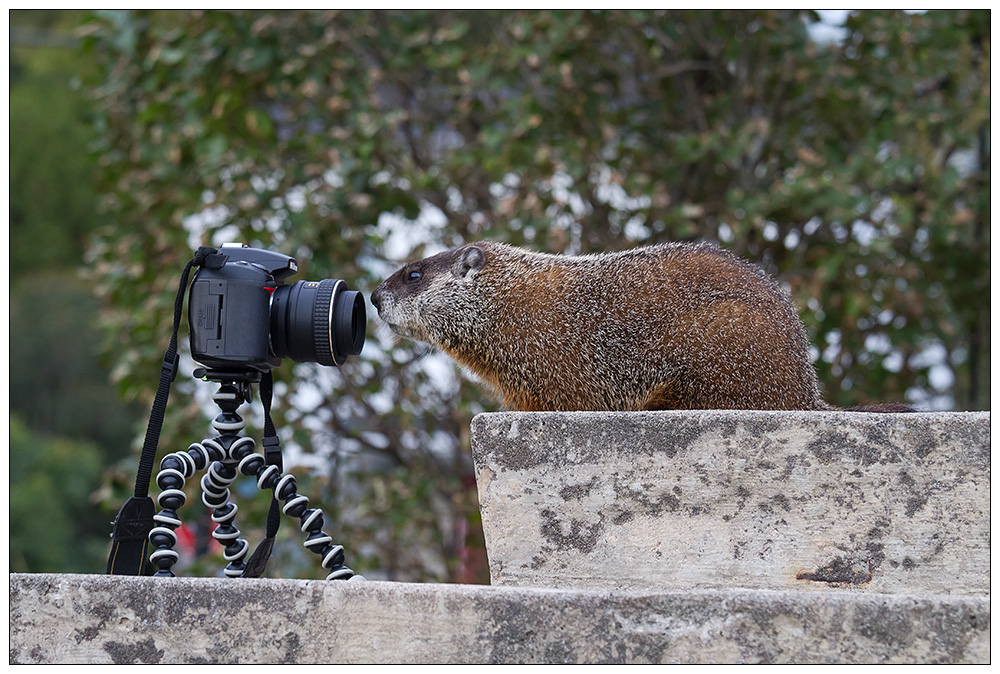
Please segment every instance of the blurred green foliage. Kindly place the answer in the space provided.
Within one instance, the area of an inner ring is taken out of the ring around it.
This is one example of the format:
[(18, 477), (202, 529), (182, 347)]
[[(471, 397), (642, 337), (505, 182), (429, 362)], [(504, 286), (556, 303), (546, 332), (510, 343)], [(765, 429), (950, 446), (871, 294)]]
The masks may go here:
[(88, 143), (93, 134), (84, 120), (86, 98), (81, 89), (82, 78), (92, 71), (93, 62), (79, 58), (70, 30), (82, 20), (83, 12), (45, 12), (16, 10), (11, 12), (10, 127), (13, 131), (10, 149), (10, 223), (11, 271), (14, 281), (38, 269), (81, 265), (88, 236), (98, 220), (94, 197), (94, 163), (88, 153)]
[[(788, 288), (816, 345), (817, 367), (829, 401), (839, 405), (906, 399), (925, 408), (989, 409), (989, 12), (957, 10), (913, 14), (896, 11), (851, 13), (841, 41), (818, 42), (809, 35), (817, 14), (803, 11), (115, 11), (98, 12), (80, 31), (97, 72), (90, 89), (106, 226), (90, 248), (89, 276), (100, 299), (116, 376), (126, 395), (149, 402), (167, 338), (178, 274), (195, 246), (238, 240), (297, 256), (304, 278), (337, 277), (368, 293), (403, 260), (484, 237), (549, 252), (587, 253), (671, 240), (715, 240), (773, 273)], [(369, 576), (406, 580), (485, 580), (483, 566), (468, 550), (482, 547), (468, 442), (469, 418), (494, 406), (446, 359), (406, 340), (396, 341), (373, 321), (364, 353), (338, 370), (287, 363), (277, 371), (277, 421), (287, 445), (319, 467), (301, 477), (302, 490), (332, 514), (330, 532), (348, 548), (348, 564)], [(161, 445), (185, 446), (208, 426), (193, 383), (178, 380)], [(280, 549), (271, 573), (303, 573), (299, 554)]]
[(88, 99), (82, 88), (83, 77), (93, 76), (94, 61), (82, 58), (72, 32), (83, 20), (83, 11), (11, 11), (10, 90), (10, 239), (11, 251), (9, 388), (11, 417), (10, 472), (10, 567), (17, 572), (101, 572), (106, 562), (108, 536), (113, 511), (100, 503), (107, 498), (105, 471), (115, 475), (117, 462), (130, 458), (133, 440), (140, 427), (140, 409), (123, 401), (110, 375), (107, 352), (112, 349), (97, 325), (101, 305), (79, 272), (91, 234), (101, 220), (96, 207), (96, 164), (87, 147), (94, 134), (85, 119)]
[(104, 460), (104, 453), (92, 443), (43, 434), (30, 430), (17, 414), (12, 414), (10, 421), (10, 542), (10, 571), (15, 572), (54, 571), (76, 573), (93, 573), (102, 571), (100, 562), (107, 554), (108, 516), (92, 497), (100, 484)]
[(10, 373), (11, 407), (31, 428), (53, 435), (87, 439), (102, 446), (106, 459), (110, 462), (128, 457), (134, 437), (141, 429), (138, 417), (141, 412), (137, 407), (124, 405), (99, 357), (103, 341), (96, 325), (100, 309), (97, 299), (75, 274), (63, 272), (37, 271), (15, 284), (11, 291), (11, 320), (10, 351), (17, 356), (13, 361)]

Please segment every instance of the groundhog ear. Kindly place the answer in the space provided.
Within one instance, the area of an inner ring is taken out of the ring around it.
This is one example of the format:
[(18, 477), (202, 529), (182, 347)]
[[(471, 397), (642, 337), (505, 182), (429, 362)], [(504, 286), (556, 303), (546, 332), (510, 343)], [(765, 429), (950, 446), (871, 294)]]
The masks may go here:
[(476, 247), (470, 247), (464, 250), (458, 263), (456, 270), (458, 276), (462, 278), (469, 278), (482, 269), (485, 263), (485, 256), (482, 250)]

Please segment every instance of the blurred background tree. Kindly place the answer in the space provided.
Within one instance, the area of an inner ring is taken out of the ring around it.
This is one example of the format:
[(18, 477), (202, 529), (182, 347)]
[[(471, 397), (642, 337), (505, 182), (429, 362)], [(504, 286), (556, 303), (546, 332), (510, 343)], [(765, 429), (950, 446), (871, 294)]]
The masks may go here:
[[(484, 237), (558, 253), (586, 253), (672, 240), (714, 240), (759, 264), (783, 282), (803, 314), (827, 399), (837, 405), (904, 399), (923, 409), (989, 409), (989, 11), (855, 12), (827, 39), (815, 12), (542, 11), (406, 12), (366, 11), (99, 12), (80, 29), (94, 74), (90, 91), (104, 224), (90, 243), (87, 271), (101, 306), (115, 378), (127, 398), (149, 404), (168, 335), (177, 278), (193, 247), (235, 240), (294, 254), (303, 271), (297, 278), (343, 278), (367, 294), (403, 261)], [(303, 490), (333, 514), (332, 535), (348, 547), (349, 564), (369, 577), (408, 580), (487, 581), (468, 438), (470, 416), (497, 407), (446, 358), (407, 340), (396, 340), (373, 319), (363, 355), (338, 369), (286, 363), (277, 372), (276, 411)], [(209, 390), (179, 377), (161, 446), (183, 446), (206, 433)], [(272, 574), (316, 576), (314, 564), (290, 541), (276, 552)], [(110, 480), (121, 497), (127, 482)]]
[(97, 326), (101, 308), (91, 286), (80, 274), (89, 237), (102, 221), (96, 210), (96, 164), (88, 152), (93, 133), (84, 116), (89, 102), (82, 89), (82, 78), (96, 76), (94, 61), (80, 58), (78, 42), (71, 33), (86, 19), (82, 11), (11, 11), (10, 110), (10, 326), (10, 567), (12, 571), (94, 572), (104, 569), (112, 504), (102, 505), (104, 468), (130, 457), (133, 439), (141, 427), (141, 406), (124, 402), (110, 376), (112, 346)]

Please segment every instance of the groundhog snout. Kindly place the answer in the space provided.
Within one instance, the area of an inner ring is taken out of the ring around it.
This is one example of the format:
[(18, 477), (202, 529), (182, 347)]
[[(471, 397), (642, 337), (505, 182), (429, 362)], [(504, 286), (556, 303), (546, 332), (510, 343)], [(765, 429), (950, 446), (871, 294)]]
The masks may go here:
[(384, 292), (381, 285), (375, 289), (371, 296), (371, 301), (377, 310), (381, 311), (381, 307), (384, 295)]

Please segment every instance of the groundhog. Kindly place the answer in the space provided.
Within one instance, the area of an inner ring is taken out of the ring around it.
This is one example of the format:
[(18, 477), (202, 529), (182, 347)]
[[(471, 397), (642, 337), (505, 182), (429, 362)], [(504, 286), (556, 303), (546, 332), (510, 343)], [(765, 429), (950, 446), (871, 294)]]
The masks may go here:
[[(410, 263), (382, 282), (370, 297), (382, 320), (398, 335), (430, 343), (446, 352), (500, 394), (505, 408), (520, 411), (625, 411), (703, 409), (824, 410), (835, 409), (822, 401), (803, 326), (794, 307), (775, 281), (754, 266), (712, 244), (668, 243), (613, 253), (578, 256), (541, 254), (494, 242), (477, 242)], [(861, 407), (866, 411), (904, 411), (900, 405)]]

